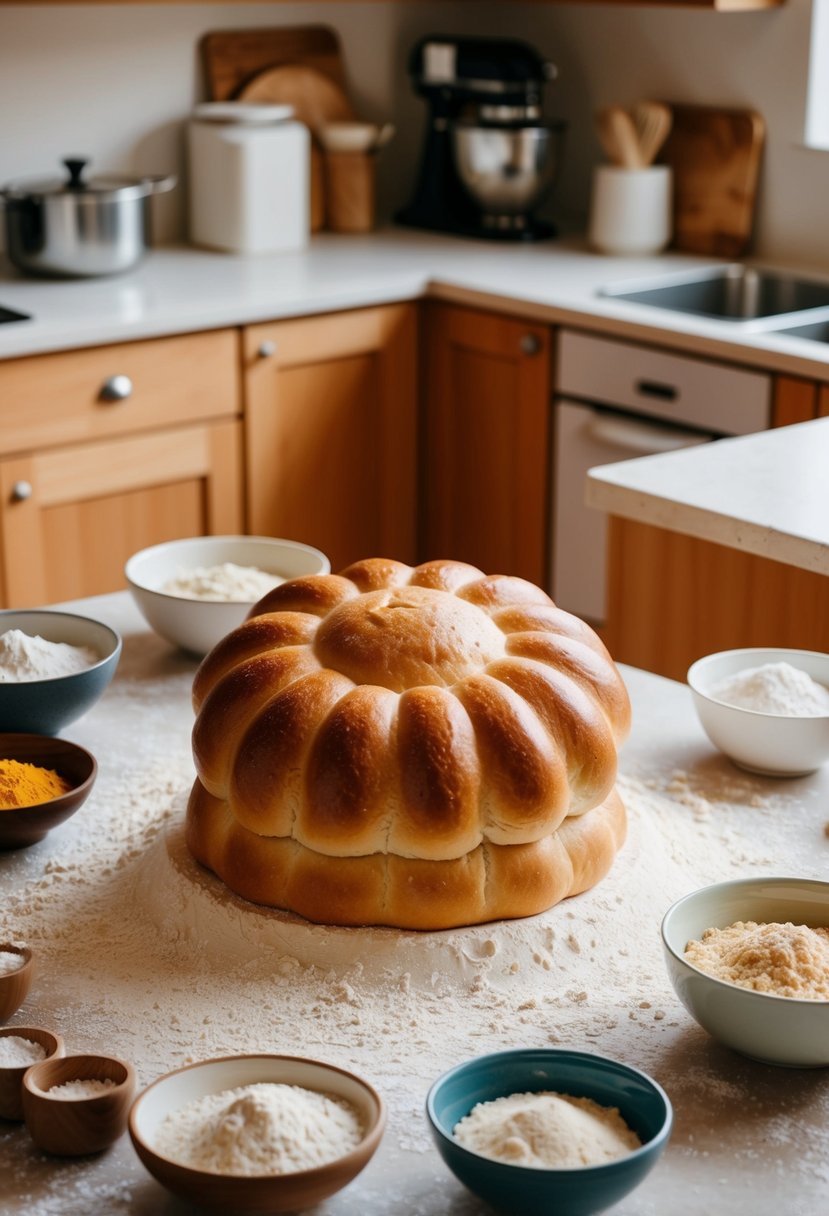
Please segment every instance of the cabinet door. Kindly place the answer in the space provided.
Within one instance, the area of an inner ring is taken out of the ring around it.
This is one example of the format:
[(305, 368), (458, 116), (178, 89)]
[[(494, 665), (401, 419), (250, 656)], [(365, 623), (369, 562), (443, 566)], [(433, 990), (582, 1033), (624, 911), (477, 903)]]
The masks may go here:
[(312, 544), (327, 554), (335, 571), (363, 557), (384, 556), (411, 563), (415, 558), (416, 488), (417, 323), (415, 306), (406, 304), (251, 326), (244, 333), (244, 356), (246, 372), (245, 431), (248, 527), (252, 533), (278, 536)]
[(0, 527), (2, 531), (3, 601), (7, 607), (23, 607), (115, 591), (125, 587), (123, 564), (132, 553), (148, 545), (175, 538), (206, 533), (233, 533), (242, 531), (241, 456), (241, 422), (223, 421), (153, 432), (127, 438), (66, 447), (0, 461)]
[(550, 331), (545, 325), (454, 306), (438, 304), (427, 306), (425, 399), (421, 489), (422, 512), (421, 557), (465, 560), (489, 573), (515, 574), (546, 587), (550, 506), (549, 483), (550, 449)]
[(702, 655), (725, 649), (755, 646), (777, 646), (829, 651), (829, 578), (712, 543), (632, 521), (611, 519), (608, 621), (602, 635), (615, 659), (684, 682), (689, 665)]
[[(770, 560), (635, 521), (615, 518), (610, 521), (608, 588), (608, 619), (602, 635), (616, 660), (683, 681), (691, 663), (703, 655), (724, 649), (769, 645), (829, 651), (829, 579)], [(818, 415), (826, 388), (810, 380), (789, 376), (776, 376), (774, 384), (772, 426), (782, 426), (810, 420)]]

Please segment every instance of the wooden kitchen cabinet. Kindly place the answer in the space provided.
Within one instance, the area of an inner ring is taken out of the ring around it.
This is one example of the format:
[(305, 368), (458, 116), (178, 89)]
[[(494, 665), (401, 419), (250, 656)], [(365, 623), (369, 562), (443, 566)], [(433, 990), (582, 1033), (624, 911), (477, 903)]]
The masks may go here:
[[(625, 519), (610, 520), (608, 587), (608, 619), (602, 634), (615, 659), (684, 682), (689, 665), (704, 654), (726, 649), (755, 646), (777, 646), (829, 651), (829, 579), (823, 576), (695, 538)], [(773, 385), (772, 426), (789, 425), (829, 414), (829, 386), (798, 377), (777, 376)]]
[(780, 375), (775, 378), (772, 425), (776, 427), (807, 421), (824, 416), (829, 416), (829, 385), (816, 383), (806, 378)]
[(313, 545), (327, 554), (335, 571), (368, 556), (385, 556), (412, 563), (416, 555), (417, 400), (417, 306), (398, 304), (251, 326), (244, 331), (246, 487), (248, 529), (253, 533), (286, 537)]
[(551, 332), (546, 325), (431, 301), (425, 305), (423, 418), (420, 485), (421, 523), (419, 547), (421, 560), (446, 557), (470, 562), (486, 572), (518, 575), (545, 587), (548, 583), (551, 350)]
[(0, 393), (5, 419), (0, 438), (0, 594), (5, 607), (22, 607), (120, 590), (125, 586), (123, 568), (128, 557), (141, 547), (186, 535), (243, 531), (242, 434), (237, 332), (228, 330), (0, 362)]

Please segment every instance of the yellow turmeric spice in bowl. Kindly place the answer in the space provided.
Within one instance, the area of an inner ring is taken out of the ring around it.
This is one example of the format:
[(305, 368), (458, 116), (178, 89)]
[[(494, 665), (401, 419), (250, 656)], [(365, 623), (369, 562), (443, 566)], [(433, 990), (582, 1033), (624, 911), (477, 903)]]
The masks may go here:
[(54, 771), (25, 762), (21, 762), (11, 759), (0, 759), (0, 810), (32, 806), (50, 801), (66, 793), (72, 788), (71, 783)]

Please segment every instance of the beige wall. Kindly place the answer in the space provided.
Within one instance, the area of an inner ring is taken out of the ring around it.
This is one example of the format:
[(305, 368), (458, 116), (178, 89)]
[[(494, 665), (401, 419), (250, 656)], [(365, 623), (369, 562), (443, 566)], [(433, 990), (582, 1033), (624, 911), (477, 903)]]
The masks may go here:
[[(409, 192), (419, 148), (423, 106), (412, 94), (405, 73), (406, 52), (418, 35), (433, 31), (498, 33), (527, 38), (559, 65), (559, 79), (548, 91), (548, 112), (569, 122), (562, 177), (549, 209), (571, 229), (584, 225), (592, 165), (602, 158), (590, 118), (597, 105), (651, 95), (671, 100), (754, 106), (766, 116), (768, 132), (755, 250), (764, 256), (806, 263), (829, 273), (829, 231), (824, 200), (829, 196), (829, 154), (802, 147), (811, 0), (791, 0), (782, 8), (759, 13), (731, 14), (595, 4), (526, 4), (518, 0), (388, 0), (384, 3), (306, 1), (299, 3), (248, 4), (0, 6), (0, 184), (19, 177), (52, 175), (65, 154), (88, 153), (99, 171), (182, 172), (183, 123), (194, 102), (204, 97), (197, 52), (198, 39), (206, 30), (270, 24), (325, 23), (340, 32), (355, 105), (368, 118), (394, 120), (400, 132), (381, 160), (381, 210), (386, 216)], [(176, 240), (183, 234), (186, 182), (178, 191), (157, 200), (157, 239)]]

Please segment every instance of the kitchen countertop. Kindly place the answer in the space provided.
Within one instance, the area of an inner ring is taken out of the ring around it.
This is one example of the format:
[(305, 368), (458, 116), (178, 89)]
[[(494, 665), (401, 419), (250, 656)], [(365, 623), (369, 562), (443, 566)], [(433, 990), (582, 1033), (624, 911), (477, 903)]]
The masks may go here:
[(0, 325), (0, 358), (132, 340), (420, 298), (424, 295), (552, 323), (570, 324), (775, 370), (829, 379), (829, 344), (775, 336), (764, 322), (734, 323), (678, 314), (600, 296), (601, 288), (716, 262), (672, 252), (645, 258), (607, 257), (590, 251), (582, 240), (571, 238), (523, 246), (461, 239), (393, 227), (367, 236), (315, 235), (306, 251), (254, 257), (229, 256), (188, 247), (163, 247), (151, 251), (138, 269), (118, 277), (68, 281), (25, 279), (8, 266), (0, 270), (0, 305), (32, 315), (33, 320)]
[(829, 576), (829, 417), (673, 452), (639, 458), (594, 468), (588, 472), (586, 498), (589, 505), (609, 513), (724, 545)]
[[(331, 1216), (484, 1216), (484, 1208), (452, 1178), (429, 1143), (422, 1109), (426, 1091), (435, 1076), (464, 1057), (520, 1045), (562, 1044), (621, 1058), (660, 1079), (675, 1105), (675, 1129), (668, 1150), (644, 1184), (614, 1210), (621, 1216), (691, 1216), (728, 1210), (734, 1216), (809, 1216), (824, 1208), (829, 1173), (829, 1070), (782, 1070), (752, 1062), (716, 1045), (686, 1014), (671, 991), (661, 958), (658, 923), (670, 902), (694, 888), (723, 878), (772, 873), (826, 877), (829, 768), (807, 778), (775, 781), (742, 773), (712, 749), (696, 721), (687, 687), (631, 668), (622, 668), (634, 706), (634, 727), (621, 755), (621, 786), (631, 818), (628, 840), (602, 884), (538, 917), (434, 935), (355, 930), (330, 931), (336, 943), (370, 941), (384, 957), (399, 938), (408, 952), (405, 974), (384, 990), (373, 990), (370, 969), (337, 953), (314, 975), (297, 956), (303, 928), (274, 913), (270, 918), (282, 933), (260, 949), (256, 935), (270, 914), (251, 908), (237, 916), (215, 896), (216, 881), (183, 876), (168, 864), (182, 795), (192, 779), (190, 689), (196, 662), (148, 632), (126, 592), (62, 606), (112, 623), (124, 636), (124, 653), (115, 680), (96, 707), (64, 733), (92, 750), (99, 762), (99, 779), (85, 807), (36, 847), (0, 855), (0, 933), (31, 941), (39, 969), (29, 998), (10, 1024), (49, 1026), (64, 1033), (69, 1051), (104, 1050), (133, 1060), (141, 1086), (190, 1059), (253, 1049), (316, 1054), (369, 1076), (386, 1096), (391, 1118), (379, 1153), (355, 1182), (320, 1209)], [(127, 1137), (102, 1156), (61, 1161), (37, 1154), (21, 1126), (0, 1124), (0, 1166), (5, 1216), (119, 1216), (184, 1216), (194, 1210), (168, 1196), (141, 1167)], [(461, 942), (465, 975), (430, 970), (454, 940)], [(323, 995), (300, 1009), (297, 994), (315, 982)], [(533, 953), (508, 969), (509, 952), (538, 941)]]

